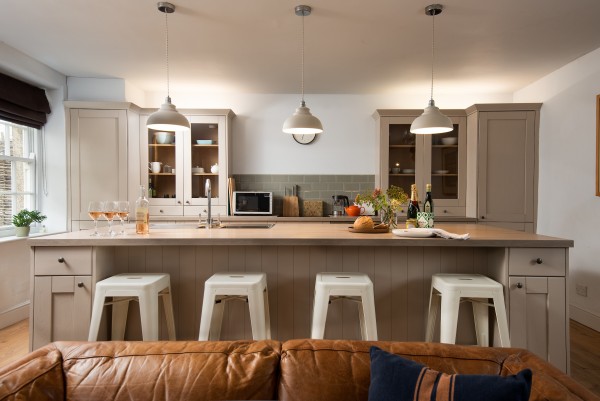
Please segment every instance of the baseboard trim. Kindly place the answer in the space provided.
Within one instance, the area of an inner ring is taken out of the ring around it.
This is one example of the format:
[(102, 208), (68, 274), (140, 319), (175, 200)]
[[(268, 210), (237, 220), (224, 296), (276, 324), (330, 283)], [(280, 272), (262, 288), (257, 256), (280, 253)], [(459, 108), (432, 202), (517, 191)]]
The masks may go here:
[(594, 314), (590, 312), (580, 308), (574, 305), (569, 305), (570, 318), (586, 326), (591, 328), (596, 331), (600, 332), (600, 316)]
[(2, 329), (23, 320), (27, 319), (29, 316), (29, 308), (30, 304), (29, 300), (24, 302), (4, 311), (0, 312), (0, 329)]

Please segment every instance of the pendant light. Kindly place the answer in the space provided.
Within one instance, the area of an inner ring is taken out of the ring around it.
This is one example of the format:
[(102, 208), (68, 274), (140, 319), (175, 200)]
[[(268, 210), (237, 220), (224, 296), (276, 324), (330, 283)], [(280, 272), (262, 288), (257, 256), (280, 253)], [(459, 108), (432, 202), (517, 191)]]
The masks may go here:
[(425, 13), (432, 17), (432, 52), (431, 75), (431, 88), (430, 99), (428, 105), (424, 110), (423, 114), (416, 118), (413, 122), (410, 128), (411, 133), (416, 134), (435, 134), (449, 132), (453, 130), (453, 126), (452, 122), (448, 117), (441, 113), (438, 107), (436, 107), (433, 98), (433, 88), (435, 44), (435, 26), (434, 24), (435, 16), (440, 14), (444, 7), (440, 4), (433, 4), (425, 7)]
[(168, 31), (168, 20), (167, 16), (175, 11), (175, 7), (173, 4), (166, 2), (159, 2), (157, 5), (159, 11), (165, 14), (165, 27), (166, 49), (167, 92), (167, 96), (164, 103), (161, 106), (159, 110), (151, 114), (147, 121), (147, 128), (158, 130), (174, 131), (183, 128), (190, 129), (190, 124), (186, 117), (179, 113), (176, 108), (171, 102), (171, 99), (169, 93), (169, 60)]
[(301, 79), (301, 87), (302, 95), (301, 106), (297, 108), (293, 115), (286, 119), (283, 125), (283, 132), (291, 134), (317, 134), (323, 131), (322, 125), (319, 119), (311, 114), (309, 108), (305, 106), (304, 93), (304, 17), (310, 15), (312, 10), (310, 6), (304, 5), (295, 6), (295, 14), (302, 17), (302, 39), (301, 68), (302, 72)]

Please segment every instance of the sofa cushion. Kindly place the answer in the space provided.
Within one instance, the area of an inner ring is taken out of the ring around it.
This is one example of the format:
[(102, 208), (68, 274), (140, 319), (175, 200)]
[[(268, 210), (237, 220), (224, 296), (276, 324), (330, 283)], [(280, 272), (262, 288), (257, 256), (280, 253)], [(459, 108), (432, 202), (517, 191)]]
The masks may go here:
[(278, 375), (281, 343), (274, 341), (241, 341), (193, 342), (126, 342), (56, 343), (63, 354), (63, 364), (67, 399), (92, 401), (97, 400), (245, 400), (253, 399), (268, 400), (276, 399), (276, 386)]
[(509, 376), (489, 375), (448, 374), (439, 372), (429, 368), (420, 363), (384, 351), (374, 346), (370, 348), (371, 362), (371, 378), (368, 401), (416, 400), (443, 400), (466, 401), (477, 399), (484, 399), (488, 401), (502, 401), (506, 400), (521, 401), (528, 401), (530, 392), (532, 373), (530, 369), (525, 369), (514, 375)]

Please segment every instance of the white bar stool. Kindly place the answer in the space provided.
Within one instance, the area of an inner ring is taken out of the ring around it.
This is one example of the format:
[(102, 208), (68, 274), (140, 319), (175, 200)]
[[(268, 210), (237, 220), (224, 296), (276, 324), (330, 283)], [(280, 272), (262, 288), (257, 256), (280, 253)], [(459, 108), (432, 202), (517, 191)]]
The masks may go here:
[[(510, 347), (509, 333), (502, 285), (486, 276), (475, 274), (433, 274), (432, 279), (428, 318), (426, 332), (426, 342), (432, 342), (438, 310), (441, 302), (440, 331), (440, 342), (455, 344), (459, 309), (461, 298), (471, 302), (473, 310), (477, 340), (478, 346), (489, 346), (489, 327), (488, 320), (489, 312), (488, 307), (492, 305), (495, 309), (496, 319), (499, 331), (500, 343), (502, 347)], [(492, 304), (488, 303), (490, 298), (494, 300)]]
[(216, 273), (206, 281), (205, 285), (199, 333), (199, 341), (214, 340), (219, 340), (223, 316), (224, 302), (232, 300), (243, 300), (248, 302), (253, 340), (271, 339), (270, 319), (267, 284), (267, 278), (265, 273)]
[[(138, 300), (140, 308), (140, 313), (143, 341), (157, 341), (159, 337), (159, 319), (158, 301), (159, 295), (162, 299), (166, 318), (169, 340), (176, 339), (169, 274), (140, 273), (140, 274), (127, 273), (113, 276), (96, 283), (88, 341), (96, 341), (102, 314), (105, 305), (112, 305), (112, 317), (111, 340), (123, 340), (124, 336), (129, 302)], [(105, 302), (105, 297), (112, 297), (112, 302)]]
[(365, 340), (377, 341), (377, 332), (374, 297), (373, 284), (368, 275), (363, 273), (343, 272), (324, 272), (316, 274), (313, 316), (312, 325), (311, 338), (316, 339), (323, 339), (324, 337), (326, 320), (329, 302), (341, 299), (347, 299), (355, 301), (359, 303), (358, 308), (362, 339)]

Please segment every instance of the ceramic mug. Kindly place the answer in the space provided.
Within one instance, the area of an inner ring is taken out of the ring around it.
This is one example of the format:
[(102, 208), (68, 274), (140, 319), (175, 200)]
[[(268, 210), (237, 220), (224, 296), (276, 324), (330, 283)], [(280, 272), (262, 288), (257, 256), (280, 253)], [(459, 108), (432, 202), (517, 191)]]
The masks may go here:
[(149, 162), (148, 164), (149, 170), (153, 173), (160, 173), (161, 171), (161, 162)]

